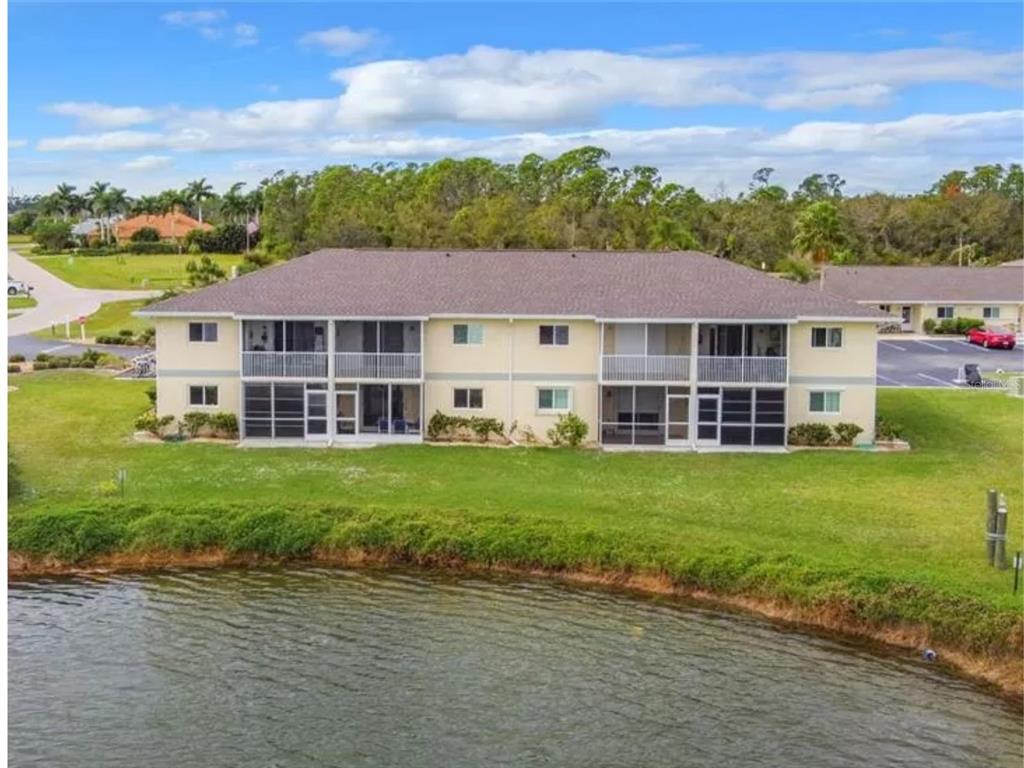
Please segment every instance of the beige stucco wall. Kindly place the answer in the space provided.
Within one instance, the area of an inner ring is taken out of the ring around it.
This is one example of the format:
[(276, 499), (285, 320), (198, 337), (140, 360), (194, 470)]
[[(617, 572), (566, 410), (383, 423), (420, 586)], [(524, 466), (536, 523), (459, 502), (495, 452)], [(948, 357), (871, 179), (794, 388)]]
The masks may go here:
[[(450, 414), (477, 415), (500, 419), (508, 426), (515, 421), (520, 429), (530, 428), (538, 440), (545, 440), (547, 431), (557, 420), (558, 414), (537, 412), (537, 389), (544, 386), (565, 387), (571, 389), (571, 410), (586, 420), (590, 426), (589, 439), (597, 436), (597, 377), (599, 346), (599, 326), (591, 321), (560, 321), (537, 319), (498, 320), (438, 319), (427, 322), (425, 330), (425, 411), (427, 418), (437, 410)], [(464, 322), (484, 325), (484, 343), (477, 345), (454, 345), (452, 325)], [(453, 389), (463, 387), (484, 389), (484, 408), (456, 410), (453, 405)], [(565, 346), (542, 346), (539, 342), (539, 327), (543, 324), (569, 324), (569, 344)]]
[[(229, 412), (239, 414), (240, 408), (239, 336), (237, 321), (213, 317), (190, 318), (156, 318), (153, 323), (156, 331), (157, 375), (157, 411), (159, 415), (172, 415), (179, 419), (186, 411), (200, 410)], [(199, 409), (188, 405), (188, 388), (192, 385), (218, 385), (218, 407)], [(215, 342), (190, 342), (188, 338), (188, 322), (217, 322), (219, 339)]]
[[(987, 321), (994, 325), (1005, 325), (1018, 332), (1022, 327), (1022, 311), (1024, 311), (1024, 304), (1004, 303), (987, 304), (975, 303), (954, 303), (954, 317), (984, 319), (984, 307), (998, 307), (1000, 315), (998, 319)], [(911, 333), (924, 333), (924, 321), (929, 318), (939, 323), (938, 312), (938, 307), (949, 305), (932, 303), (927, 304), (915, 303), (892, 303), (891, 308), (891, 314), (896, 318), (900, 317), (901, 306), (911, 306)], [(869, 302), (860, 302), (867, 305), (877, 306)]]
[[(809, 421), (826, 423), (855, 422), (865, 430), (857, 439), (857, 443), (868, 443), (874, 441), (877, 332), (874, 323), (840, 323), (802, 322), (790, 327), (790, 388), (787, 401), (790, 426)], [(810, 391), (841, 391), (840, 414), (811, 413), (809, 409)], [(843, 346), (838, 348), (816, 348), (811, 346), (811, 329), (815, 327), (837, 327), (843, 327)]]

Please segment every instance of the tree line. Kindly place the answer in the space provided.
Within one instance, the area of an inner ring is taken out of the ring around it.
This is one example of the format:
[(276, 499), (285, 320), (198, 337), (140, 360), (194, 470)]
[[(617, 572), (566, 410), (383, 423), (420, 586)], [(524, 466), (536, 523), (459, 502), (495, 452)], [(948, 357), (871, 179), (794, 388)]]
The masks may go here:
[(24, 214), (72, 217), (82, 210), (95, 211), (120, 206), (126, 213), (187, 210), (214, 223), (259, 221), (262, 252), (268, 257), (287, 258), (322, 247), (641, 249), (697, 249), (753, 266), (802, 273), (810, 262), (893, 264), (930, 263), (988, 264), (1023, 257), (1024, 174), (1020, 165), (985, 165), (948, 172), (920, 194), (844, 194), (845, 181), (836, 173), (812, 174), (791, 191), (773, 182), (774, 168), (756, 169), (746, 190), (736, 196), (702, 196), (692, 188), (664, 180), (654, 166), (615, 167), (604, 149), (587, 145), (550, 160), (531, 153), (517, 163), (502, 164), (481, 158), (414, 164), (335, 165), (310, 174), (279, 172), (245, 194), (239, 183), (217, 196), (203, 178), (184, 189), (131, 200), (119, 189), (91, 190), (79, 200), (63, 184), (53, 195), (21, 202)]

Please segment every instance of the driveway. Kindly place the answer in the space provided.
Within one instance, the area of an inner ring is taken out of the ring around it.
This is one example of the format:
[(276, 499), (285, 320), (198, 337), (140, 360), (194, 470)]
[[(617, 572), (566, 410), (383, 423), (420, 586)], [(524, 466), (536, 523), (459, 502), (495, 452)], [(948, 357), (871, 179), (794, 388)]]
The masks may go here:
[(127, 359), (143, 354), (147, 350), (141, 347), (117, 345), (106, 345), (70, 343), (61, 339), (52, 339), (40, 338), (29, 335), (9, 336), (7, 340), (7, 352), (9, 356), (17, 354), (23, 355), (27, 360), (33, 360), (40, 353), (59, 355), (77, 356), (87, 349), (92, 349)]
[(949, 339), (907, 340), (894, 335), (878, 340), (877, 373), (877, 384), (881, 386), (904, 387), (959, 387), (954, 381), (961, 366), (970, 363), (978, 364), (983, 374), (997, 370), (1012, 371), (1024, 371), (1024, 345), (1020, 344), (1013, 350), (986, 349), (976, 345), (971, 345), (959, 338)]
[(159, 291), (100, 290), (79, 288), (65, 282), (15, 251), (8, 249), (8, 274), (15, 279), (26, 283), (34, 288), (32, 295), (37, 301), (36, 306), (8, 319), (8, 337), (17, 336), (48, 327), (54, 322), (63, 323), (66, 317), (70, 317), (73, 323), (77, 317), (93, 314), (102, 303), (143, 298), (159, 295)]

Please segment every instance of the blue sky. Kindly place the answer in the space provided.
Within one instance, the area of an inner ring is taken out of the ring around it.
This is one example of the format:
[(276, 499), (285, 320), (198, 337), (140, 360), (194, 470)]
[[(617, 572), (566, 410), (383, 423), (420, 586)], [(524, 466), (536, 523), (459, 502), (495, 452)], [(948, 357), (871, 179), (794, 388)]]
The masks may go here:
[(810, 172), (839, 172), (852, 190), (918, 191), (950, 167), (1021, 160), (1022, 11), (1019, 4), (844, 4), (500, 5), (229, 3), (191, 4), (10, 3), (9, 8), (9, 182), (17, 193), (46, 192), (61, 180), (84, 186), (101, 178), (140, 195), (206, 175), (219, 189), (237, 180), (254, 183), (278, 169), (310, 170), (331, 163), (406, 162), (479, 155), (509, 162), (532, 150), (548, 157), (583, 143), (605, 146), (617, 165), (654, 164), (668, 177), (707, 192), (741, 190), (755, 169), (771, 165), (782, 183), (794, 184)]

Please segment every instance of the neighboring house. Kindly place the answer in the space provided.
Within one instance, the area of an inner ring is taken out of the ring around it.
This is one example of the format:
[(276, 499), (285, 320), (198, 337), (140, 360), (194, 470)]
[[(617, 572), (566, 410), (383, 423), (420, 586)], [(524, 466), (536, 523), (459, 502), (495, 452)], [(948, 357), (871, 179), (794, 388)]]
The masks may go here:
[(827, 292), (856, 301), (860, 304), (877, 307), (895, 317), (905, 332), (923, 333), (925, 320), (931, 319), (937, 322), (947, 318), (965, 317), (982, 319), (993, 325), (1005, 325), (1017, 331), (1021, 329), (1021, 313), (1024, 306), (1024, 267), (881, 266), (829, 266), (823, 270), (820, 286)]
[(117, 224), (124, 218), (120, 215), (116, 215), (107, 219), (93, 218), (87, 218), (77, 223), (72, 227), (71, 234), (82, 242), (87, 243), (97, 240), (101, 234), (101, 225), (112, 229), (116, 228)]
[(202, 223), (184, 213), (176, 212), (175, 213), (155, 215), (145, 214), (132, 217), (117, 223), (114, 228), (115, 237), (119, 243), (130, 241), (132, 235), (143, 228), (152, 228), (158, 232), (161, 240), (180, 240), (189, 232), (195, 229), (211, 230), (213, 227), (207, 223)]
[(237, 413), (244, 440), (419, 442), (432, 413), (491, 416), (543, 440), (562, 413), (575, 412), (590, 424), (589, 439), (605, 445), (667, 445), (693, 448), (784, 446), (787, 427), (800, 422), (855, 422), (865, 429), (857, 442), (872, 443), (875, 423), (876, 324), (886, 318), (880, 311), (696, 252), (626, 252), (324, 250), (149, 306), (137, 313), (152, 320), (156, 329), (158, 413), (178, 417), (194, 409)]

